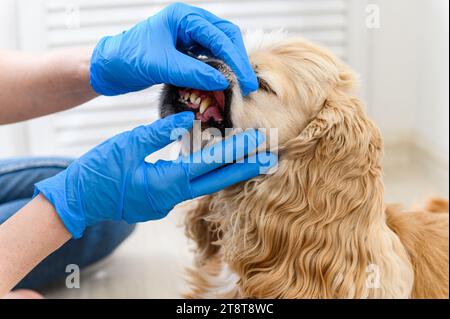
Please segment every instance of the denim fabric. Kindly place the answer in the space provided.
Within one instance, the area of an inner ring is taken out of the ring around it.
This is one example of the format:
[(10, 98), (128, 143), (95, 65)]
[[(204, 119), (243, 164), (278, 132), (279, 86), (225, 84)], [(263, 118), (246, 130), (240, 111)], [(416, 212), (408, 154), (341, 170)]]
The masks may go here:
[[(66, 269), (67, 264), (77, 264), (81, 269), (107, 256), (126, 238), (130, 235), (135, 226), (122, 222), (107, 221), (87, 228), (82, 238), (76, 240), (72, 239), (45, 259), (28, 274), (15, 288), (41, 289), (60, 280), (67, 276)], [(0, 160), (0, 224), (9, 218), (29, 201), (34, 191), (34, 184), (42, 180), (50, 177), (65, 169), (70, 163), (72, 159), (52, 157), (53, 158), (19, 158)]]

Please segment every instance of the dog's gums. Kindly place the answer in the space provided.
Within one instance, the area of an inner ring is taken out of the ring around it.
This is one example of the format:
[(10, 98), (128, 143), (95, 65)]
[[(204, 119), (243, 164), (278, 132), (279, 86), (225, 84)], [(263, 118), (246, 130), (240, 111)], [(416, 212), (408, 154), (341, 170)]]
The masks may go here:
[(227, 78), (230, 84), (228, 88), (222, 91), (207, 91), (191, 88), (172, 86), (174, 85), (165, 85), (161, 97), (161, 102), (160, 111), (161, 117), (165, 117), (175, 113), (186, 111), (191, 111), (195, 113), (195, 118), (201, 122), (201, 129), (216, 128), (223, 134), (225, 134), (225, 129), (234, 127), (231, 118), (232, 90), (234, 86), (234, 76), (230, 68), (222, 61), (212, 58), (203, 58), (199, 57), (200, 60), (218, 70)]
[(222, 123), (224, 119), (225, 100), (225, 96), (223, 91), (202, 91), (194, 89), (183, 88), (178, 90), (179, 98), (179, 102), (185, 105), (195, 113), (195, 117), (203, 123), (207, 122), (211, 119), (218, 123)]

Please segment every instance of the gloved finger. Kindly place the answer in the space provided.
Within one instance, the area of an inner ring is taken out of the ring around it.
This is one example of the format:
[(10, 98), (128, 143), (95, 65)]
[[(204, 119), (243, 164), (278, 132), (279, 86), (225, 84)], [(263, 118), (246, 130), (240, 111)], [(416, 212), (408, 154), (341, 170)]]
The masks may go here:
[[(251, 70), (252, 69), (243, 40), (241, 31), (239, 27), (233, 23), (227, 20), (222, 19), (213, 14), (212, 13), (200, 8), (196, 8), (201, 14), (204, 18), (215, 26), (228, 36), (232, 42), (237, 48), (241, 52), (242, 56), (246, 61), (245, 62)], [(258, 88), (258, 83), (256, 75), (253, 71), (252, 74), (249, 74), (249, 82), (248, 86), (243, 86), (244, 96)]]
[[(191, 7), (191, 9), (195, 11), (209, 22), (225, 33), (230, 39), (238, 48), (242, 53), (246, 53), (246, 51), (242, 37), (242, 35), (239, 27), (230, 21), (220, 18), (212, 13), (204, 9), (196, 7)], [(255, 80), (256, 82), (256, 75)]]
[(238, 78), (241, 87), (244, 94), (256, 89), (257, 89), (257, 82), (256, 77), (248, 61), (247, 53), (235, 45), (227, 35), (221, 30), (200, 16), (192, 15), (186, 18), (184, 30), (188, 33), (192, 40), (198, 43), (212, 52), (214, 56), (222, 60), (228, 65), (229, 65)]
[[(212, 23), (226, 34), (237, 48), (241, 52), (245, 53), (243, 57), (246, 61), (246, 62), (252, 70), (250, 62), (248, 58), (247, 50), (246, 50), (240, 29), (237, 25), (225, 20), (221, 20)], [(257, 89), (258, 85), (256, 75), (253, 71), (253, 84)]]
[(189, 178), (192, 180), (217, 168), (234, 162), (243, 158), (248, 154), (254, 152), (265, 140), (264, 134), (252, 129), (229, 137), (211, 146), (209, 146), (200, 151), (194, 153), (180, 158), (181, 162), (188, 163)]
[(243, 181), (250, 179), (266, 172), (277, 163), (277, 156), (271, 153), (265, 153), (263, 154), (253, 155), (246, 159), (245, 161), (236, 163), (223, 167), (201, 176), (191, 181), (191, 190), (193, 198), (213, 193)]
[(195, 116), (192, 112), (185, 111), (158, 120), (152, 124), (140, 126), (134, 129), (130, 133), (131, 145), (127, 145), (134, 151), (133, 155), (144, 158), (148, 155), (164, 147), (180, 138), (183, 135), (192, 127)]
[(257, 90), (259, 86), (257, 78), (255, 73), (250, 63), (248, 56), (241, 33), (239, 27), (230, 22), (223, 20), (213, 24), (221, 30), (230, 38), (233, 43), (238, 49), (241, 52), (243, 52), (242, 59), (244, 60), (244, 64), (248, 65), (248, 70), (251, 70), (247, 74), (248, 83), (243, 86), (241, 84), (244, 96), (248, 95), (248, 94)]
[(186, 87), (209, 91), (224, 90), (230, 85), (228, 81), (223, 74), (209, 65), (201, 61), (177, 51), (176, 57), (172, 62), (178, 64), (170, 67), (174, 69), (179, 70), (179, 72), (175, 74), (168, 74), (169, 77), (166, 82), (181, 87)]

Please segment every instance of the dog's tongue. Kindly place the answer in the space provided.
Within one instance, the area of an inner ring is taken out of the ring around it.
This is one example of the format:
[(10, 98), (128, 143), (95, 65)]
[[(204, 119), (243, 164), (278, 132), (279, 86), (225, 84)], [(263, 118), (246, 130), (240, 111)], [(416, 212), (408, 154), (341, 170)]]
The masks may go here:
[(222, 91), (214, 91), (210, 93), (212, 93), (214, 98), (218, 105), (214, 105), (207, 108), (202, 114), (198, 113), (196, 115), (196, 119), (202, 121), (202, 122), (206, 122), (211, 118), (217, 122), (222, 122), (223, 120), (223, 115), (222, 113), (225, 107), (225, 101), (224, 92)]

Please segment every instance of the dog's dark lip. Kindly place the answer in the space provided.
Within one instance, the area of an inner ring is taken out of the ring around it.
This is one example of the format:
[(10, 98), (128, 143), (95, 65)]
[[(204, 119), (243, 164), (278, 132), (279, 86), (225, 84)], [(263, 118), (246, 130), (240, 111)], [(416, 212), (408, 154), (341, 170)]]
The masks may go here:
[[(215, 92), (209, 92), (197, 90), (191, 88), (187, 88), (170, 85), (165, 85), (163, 89), (161, 97), (160, 114), (162, 118), (173, 114), (185, 111), (195, 112), (198, 118), (198, 114), (197, 109), (193, 109), (192, 105), (188, 105), (180, 96), (180, 92), (193, 91), (197, 92), (199, 91), (212, 96)], [(226, 128), (232, 128), (231, 113), (231, 109), (230, 109), (232, 97), (232, 82), (229, 87), (221, 92), (223, 92), (224, 102), (223, 109), (221, 108), (221, 121), (215, 121), (212, 117), (207, 120), (202, 120), (202, 129), (212, 128), (211, 127), (219, 129), (224, 136)], [(221, 61), (214, 59), (202, 59), (202, 61), (212, 66), (222, 72), (226, 77), (230, 76), (224, 73), (230, 69)]]

